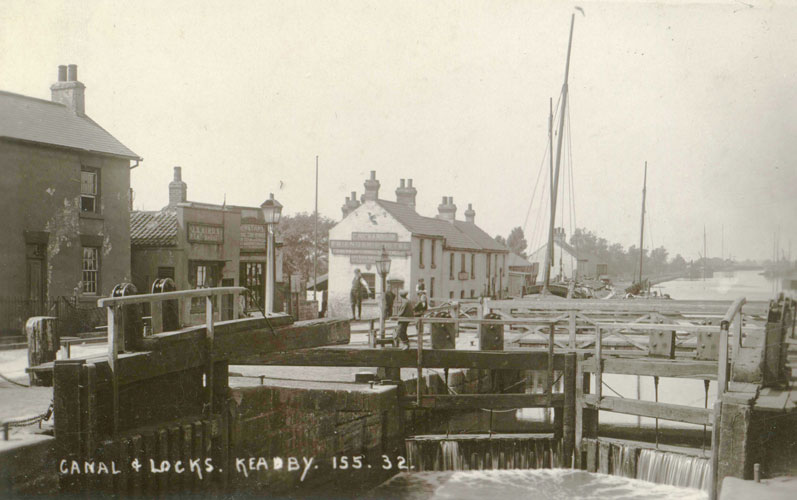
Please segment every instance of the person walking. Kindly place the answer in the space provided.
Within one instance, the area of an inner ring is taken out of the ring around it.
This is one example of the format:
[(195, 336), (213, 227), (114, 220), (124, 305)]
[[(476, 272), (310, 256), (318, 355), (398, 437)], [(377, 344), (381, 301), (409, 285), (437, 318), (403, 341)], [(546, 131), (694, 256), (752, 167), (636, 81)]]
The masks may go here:
[[(394, 344), (396, 347), (400, 347), (405, 350), (410, 348), (407, 332), (409, 322), (405, 321), (399, 321), (397, 328), (396, 336), (394, 339)], [(414, 316), (414, 307), (412, 302), (408, 297), (407, 291), (401, 291), (399, 292), (401, 303), (400, 309), (398, 315), (401, 318), (410, 318)]]
[(352, 320), (361, 319), (362, 304), (362, 300), (370, 294), (370, 290), (366, 281), (362, 276), (359, 267), (354, 272), (354, 277), (352, 283), (350, 294), (351, 307), (352, 311)]

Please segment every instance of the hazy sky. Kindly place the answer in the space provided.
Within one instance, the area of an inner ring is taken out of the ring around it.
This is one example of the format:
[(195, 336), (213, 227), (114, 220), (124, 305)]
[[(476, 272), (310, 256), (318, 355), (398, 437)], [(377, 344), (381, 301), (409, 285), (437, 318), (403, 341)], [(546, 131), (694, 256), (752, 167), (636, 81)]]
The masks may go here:
[[(442, 196), (453, 196), (460, 215), (473, 202), (478, 223), (493, 235), (523, 224), (546, 145), (549, 98), (558, 99), (562, 83), (570, 17), (574, 5), (583, 6), (586, 16), (576, 13), (570, 79), (570, 109), (575, 222), (624, 245), (638, 244), (643, 164), (648, 161), (648, 236), (645, 241), (695, 259), (702, 248), (703, 224), (708, 228), (708, 255), (719, 256), (723, 224), (726, 252), (740, 258), (772, 256), (773, 234), (780, 227), (783, 248), (792, 240), (797, 255), (797, 4), (793, 2), (712, 2), (708, 3), (468, 1), (447, 2), (269, 1), (0, 1), (0, 89), (48, 99), (58, 64), (78, 63), (79, 79), (86, 84), (86, 113), (145, 159), (132, 174), (136, 208), (157, 209), (166, 204), (173, 165), (182, 165), (190, 200), (258, 205), (273, 191), (288, 213), (313, 210), (314, 156), (320, 155), (320, 213), (338, 219), (344, 198), (352, 189), (360, 193), (369, 170), (377, 170), (384, 198), (392, 199), (400, 178), (414, 178), (420, 214), (435, 215)], [(544, 207), (538, 193), (526, 230), (530, 240)]]

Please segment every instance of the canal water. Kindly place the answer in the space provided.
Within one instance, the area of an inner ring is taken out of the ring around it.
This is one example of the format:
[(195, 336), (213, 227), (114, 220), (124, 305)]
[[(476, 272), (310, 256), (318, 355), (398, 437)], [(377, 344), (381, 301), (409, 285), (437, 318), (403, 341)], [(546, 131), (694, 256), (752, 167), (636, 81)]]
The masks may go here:
[(749, 300), (769, 300), (775, 298), (776, 294), (782, 290), (780, 280), (767, 278), (761, 275), (761, 270), (749, 270), (745, 271), (715, 272), (713, 277), (705, 280), (691, 280), (683, 278), (655, 285), (652, 290), (662, 293), (669, 294), (672, 299), (681, 300), (734, 300), (739, 297), (745, 297)]
[(550, 500), (583, 499), (702, 500), (708, 499), (707, 493), (701, 490), (653, 483), (630, 478), (565, 469), (539, 469), (535, 470), (496, 470), (404, 473), (398, 475), (370, 492), (365, 498), (412, 500), (434, 500), (543, 499)]

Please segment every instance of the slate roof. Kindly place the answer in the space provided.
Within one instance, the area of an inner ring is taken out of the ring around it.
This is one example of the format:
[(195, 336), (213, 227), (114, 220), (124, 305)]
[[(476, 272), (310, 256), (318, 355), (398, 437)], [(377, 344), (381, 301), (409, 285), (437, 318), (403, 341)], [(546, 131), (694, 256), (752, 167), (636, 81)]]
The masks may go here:
[(444, 238), (446, 247), (456, 249), (503, 252), (508, 252), (508, 249), (496, 241), (474, 224), (463, 221), (456, 221), (452, 223), (438, 218), (421, 216), (410, 206), (400, 203), (380, 199), (376, 202), (387, 211), (411, 232), (418, 235)]
[(78, 116), (62, 104), (3, 91), (0, 91), (0, 137), (28, 141), (117, 156), (141, 161), (139, 156), (125, 146), (95, 122), (86, 116)]
[(131, 212), (131, 245), (134, 247), (152, 247), (177, 246), (177, 232), (178, 226), (176, 212), (168, 210), (163, 210), (158, 212), (140, 211), (135, 211)]

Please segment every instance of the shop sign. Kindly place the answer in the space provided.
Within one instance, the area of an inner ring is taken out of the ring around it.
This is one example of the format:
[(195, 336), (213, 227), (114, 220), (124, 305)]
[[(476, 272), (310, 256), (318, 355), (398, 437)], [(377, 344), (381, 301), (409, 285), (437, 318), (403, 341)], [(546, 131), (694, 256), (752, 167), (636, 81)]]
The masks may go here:
[(212, 244), (223, 244), (224, 240), (224, 229), (222, 225), (191, 223), (187, 223), (188, 241), (193, 243)]
[(241, 224), (240, 229), (240, 244), (241, 250), (252, 250), (265, 251), (266, 239), (266, 226), (262, 224)]

